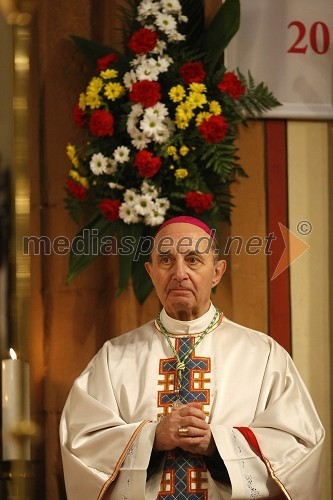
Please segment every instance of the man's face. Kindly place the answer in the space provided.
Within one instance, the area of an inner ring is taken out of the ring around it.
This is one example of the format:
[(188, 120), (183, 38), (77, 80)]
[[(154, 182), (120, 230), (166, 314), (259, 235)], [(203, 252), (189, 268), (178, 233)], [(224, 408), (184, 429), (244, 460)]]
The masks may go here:
[(208, 234), (202, 228), (186, 223), (173, 223), (160, 230), (155, 239), (155, 244), (151, 261), (146, 263), (146, 268), (151, 278), (160, 301), (170, 316), (180, 320), (190, 320), (201, 316), (209, 310), (211, 289), (218, 284), (226, 268), (225, 260), (215, 261), (211, 246), (211, 241)]

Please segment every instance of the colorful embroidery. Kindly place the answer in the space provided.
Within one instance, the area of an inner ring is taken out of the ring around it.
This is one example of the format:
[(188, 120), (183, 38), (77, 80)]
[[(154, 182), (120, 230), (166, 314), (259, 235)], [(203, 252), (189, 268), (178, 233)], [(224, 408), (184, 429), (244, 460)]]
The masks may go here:
[[(187, 362), (182, 381), (182, 388), (179, 399), (185, 403), (192, 401), (200, 401), (204, 412), (209, 416), (210, 406), (210, 384), (211, 380), (209, 375), (211, 370), (211, 365), (210, 358), (196, 356), (194, 351)], [(171, 410), (172, 404), (175, 400), (175, 390), (178, 384), (178, 377), (176, 367), (176, 360), (174, 357), (160, 360), (158, 385), (163, 387), (158, 392), (158, 408), (162, 409), (157, 416), (160, 417), (167, 414)], [(175, 349), (179, 352), (186, 352), (195, 341), (193, 337), (175, 338)]]
[(161, 488), (156, 500), (208, 500), (208, 494), (207, 487), (208, 483), (207, 474), (207, 470), (202, 457), (190, 454), (178, 449), (167, 454), (161, 482)]
[[(164, 469), (162, 476), (160, 492), (157, 497), (158, 500), (208, 500), (208, 474), (203, 458), (178, 449), (167, 453)], [(193, 401), (198, 401), (202, 403), (202, 408), (209, 416), (210, 404), (210, 380), (211, 365), (210, 358), (202, 357), (197, 357), (194, 350), (186, 363), (186, 367), (183, 373), (181, 389), (178, 398), (184, 404)], [(177, 398), (174, 391), (178, 386), (178, 378), (176, 367), (177, 360), (174, 357), (160, 360), (158, 385), (162, 388), (158, 392), (159, 417), (171, 411), (172, 405)], [(195, 338), (191, 337), (175, 338), (175, 348), (181, 357), (195, 342)]]

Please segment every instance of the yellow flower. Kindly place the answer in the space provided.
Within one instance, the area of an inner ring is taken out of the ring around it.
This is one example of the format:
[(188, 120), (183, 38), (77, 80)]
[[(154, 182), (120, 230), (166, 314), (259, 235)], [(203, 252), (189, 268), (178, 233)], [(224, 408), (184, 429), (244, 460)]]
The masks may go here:
[(117, 77), (118, 75), (118, 71), (113, 69), (106, 69), (100, 73), (100, 76), (105, 79), (112, 79)]
[(89, 183), (87, 178), (80, 176), (80, 174), (75, 170), (71, 169), (69, 172), (69, 176), (74, 180), (79, 183), (87, 189), (89, 188)]
[(212, 113), (206, 112), (202, 112), (198, 114), (196, 118), (196, 125), (199, 126), (200, 126), (203, 121), (208, 120), (212, 115), (213, 117)]
[(183, 86), (182, 85), (178, 85), (173, 87), (172, 87), (169, 92), (169, 96), (172, 101), (175, 102), (181, 102), (185, 95), (185, 90)]
[(178, 158), (180, 158), (178, 154), (174, 154), (176, 155), (173, 155), (173, 160), (176, 161), (180, 159)]
[(169, 169), (170, 167), (170, 170), (174, 170), (175, 168), (175, 166), (174, 165), (170, 165)]
[(177, 152), (177, 150), (175, 146), (169, 146), (167, 149), (168, 156), (169, 155), (171, 156), (176, 154)]
[(175, 170), (175, 174), (174, 174), (177, 179), (183, 179), (187, 177), (188, 175), (188, 170), (183, 168), (182, 168)]
[(110, 82), (105, 85), (105, 96), (109, 99), (113, 101), (121, 97), (125, 94), (125, 87), (118, 83), (114, 83)]
[(221, 114), (222, 113), (222, 109), (218, 101), (217, 101), (214, 100), (209, 103), (209, 108), (211, 113), (216, 116)]
[(103, 81), (102, 79), (97, 77), (93, 77), (90, 82), (87, 88), (85, 100), (86, 105), (90, 107), (91, 109), (95, 109), (100, 107), (102, 103), (102, 98), (99, 94), (103, 87)]
[(79, 97), (79, 108), (83, 111), (85, 111), (86, 107), (86, 98), (85, 93), (81, 93)]
[(101, 107), (103, 100), (101, 96), (97, 94), (92, 94), (88, 95), (87, 93), (86, 100), (86, 105), (90, 107), (91, 109), (95, 109)]
[(187, 128), (192, 117), (193, 117), (193, 113), (191, 105), (189, 103), (185, 102), (178, 105), (176, 109), (176, 124), (178, 128), (183, 129)]
[(202, 108), (205, 103), (206, 105), (207, 101), (206, 95), (203, 94), (198, 92), (195, 92), (191, 91), (187, 100), (187, 101), (192, 108), (193, 109), (198, 108), (196, 107)]
[(205, 84), (193, 82), (189, 85), (190, 90), (194, 92), (196, 92), (203, 93), (207, 91), (207, 88)]
[(69, 159), (72, 160), (76, 155), (76, 147), (73, 145), (69, 143), (68, 144), (66, 149), (66, 153)]
[(188, 154), (189, 150), (190, 149), (186, 146), (185, 145), (181, 146), (181, 147), (179, 151), (181, 156), (186, 156)]
[(76, 149), (74, 145), (68, 144), (66, 149), (66, 153), (68, 157), (71, 161), (74, 167), (77, 168), (79, 167), (79, 161), (76, 154)]
[(189, 127), (189, 120), (183, 117), (176, 117), (176, 124), (179, 129), (183, 130)]
[(103, 81), (101, 78), (97, 77), (93, 77), (89, 83), (89, 84), (87, 88), (87, 94), (91, 92), (95, 93), (96, 92), (98, 93), (103, 87)]

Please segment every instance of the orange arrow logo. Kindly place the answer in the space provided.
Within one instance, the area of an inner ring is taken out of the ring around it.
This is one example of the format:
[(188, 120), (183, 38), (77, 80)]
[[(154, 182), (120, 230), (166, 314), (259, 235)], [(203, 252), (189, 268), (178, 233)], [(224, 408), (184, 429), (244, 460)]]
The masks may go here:
[(285, 244), (285, 247), (271, 279), (272, 281), (277, 277), (311, 247), (309, 245), (299, 238), (296, 234), (291, 231), (280, 222), (279, 223), (280, 230)]

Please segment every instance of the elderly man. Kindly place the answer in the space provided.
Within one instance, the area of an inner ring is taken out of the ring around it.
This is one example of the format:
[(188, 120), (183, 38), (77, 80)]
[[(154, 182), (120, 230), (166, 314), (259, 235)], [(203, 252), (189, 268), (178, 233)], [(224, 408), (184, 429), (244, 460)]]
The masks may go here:
[(107, 342), (75, 382), (64, 409), (60, 427), (63, 461), (68, 500), (127, 499), (135, 500), (148, 499), (229, 499), (282, 498), (297, 500), (319, 500), (319, 464), (324, 432), (308, 393), (289, 356), (271, 337), (236, 324), (225, 317), (210, 301), (211, 290), (222, 278), (226, 265), (217, 255), (217, 244), (208, 227), (198, 219), (183, 216), (168, 220), (157, 232), (151, 258), (146, 267), (163, 307), (156, 319), (128, 333)]

